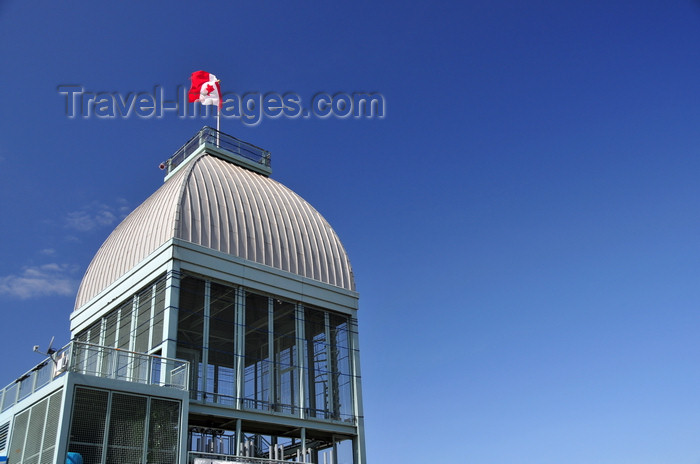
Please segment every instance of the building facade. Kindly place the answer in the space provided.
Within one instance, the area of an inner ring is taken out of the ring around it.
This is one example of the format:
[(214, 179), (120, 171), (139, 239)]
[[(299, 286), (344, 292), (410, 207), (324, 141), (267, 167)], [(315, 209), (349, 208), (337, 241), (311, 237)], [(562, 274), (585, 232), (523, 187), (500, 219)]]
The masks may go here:
[(0, 454), (11, 463), (53, 463), (80, 459), (85, 463), (149, 463), (296, 462), (365, 464), (365, 454), (357, 319), (358, 299), (349, 259), (334, 230), (315, 209), (291, 190), (271, 179), (270, 157), (267, 151), (205, 127), (162, 166), (166, 171), (165, 184), (135, 210), (113, 231), (94, 257), (79, 288), (70, 326), (72, 342), (3, 390), (0, 400)]

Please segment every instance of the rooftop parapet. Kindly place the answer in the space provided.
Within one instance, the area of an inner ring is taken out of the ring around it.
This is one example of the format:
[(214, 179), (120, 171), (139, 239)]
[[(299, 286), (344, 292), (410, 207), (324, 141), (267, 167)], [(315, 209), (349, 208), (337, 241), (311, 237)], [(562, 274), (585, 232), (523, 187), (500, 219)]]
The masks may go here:
[(205, 126), (169, 158), (159, 166), (166, 171), (165, 181), (183, 164), (194, 155), (202, 151), (206, 151), (211, 154), (253, 171), (267, 176), (271, 175), (271, 155), (268, 151), (207, 126)]

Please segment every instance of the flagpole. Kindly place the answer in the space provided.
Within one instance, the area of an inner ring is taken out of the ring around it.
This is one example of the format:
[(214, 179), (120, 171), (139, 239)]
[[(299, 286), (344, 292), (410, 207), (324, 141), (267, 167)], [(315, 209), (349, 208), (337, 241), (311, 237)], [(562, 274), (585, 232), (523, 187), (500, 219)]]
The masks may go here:
[(220, 114), (223, 101), (223, 96), (221, 95), (220, 84), (219, 85), (220, 80), (217, 79), (216, 84), (217, 82), (217, 91), (218, 95), (217, 108), (217, 147), (220, 147), (220, 139), (219, 141), (220, 133)]

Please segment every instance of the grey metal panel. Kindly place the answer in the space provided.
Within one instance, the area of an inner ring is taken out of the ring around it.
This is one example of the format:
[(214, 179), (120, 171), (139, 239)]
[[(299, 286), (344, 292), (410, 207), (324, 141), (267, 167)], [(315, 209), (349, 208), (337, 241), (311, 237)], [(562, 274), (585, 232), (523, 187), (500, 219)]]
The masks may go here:
[(75, 309), (79, 308), (132, 268), (173, 236), (174, 224), (182, 181), (186, 176), (189, 170), (181, 170), (123, 220), (105, 241), (93, 258), (84, 276), (77, 294)]
[(190, 161), (188, 166), (174, 174), (165, 184), (131, 213), (110, 235), (96, 254), (86, 272), (77, 295), (75, 309), (81, 307), (171, 238), (177, 238), (258, 263), (350, 290), (355, 290), (349, 259), (337, 235), (326, 221), (311, 205), (285, 186), (269, 178), (208, 154), (203, 154)]
[(278, 182), (215, 157), (205, 155), (194, 161), (181, 199), (179, 220), (174, 237), (182, 239), (246, 259), (344, 288), (353, 290), (354, 286), (348, 257), (337, 236), (325, 219), (308, 203), (299, 196)]

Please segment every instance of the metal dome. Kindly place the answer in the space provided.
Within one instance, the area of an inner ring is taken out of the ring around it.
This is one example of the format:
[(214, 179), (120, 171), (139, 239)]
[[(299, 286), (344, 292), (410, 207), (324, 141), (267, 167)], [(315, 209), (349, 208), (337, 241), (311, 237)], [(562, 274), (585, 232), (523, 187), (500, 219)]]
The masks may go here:
[(267, 177), (205, 152), (196, 156), (171, 175), (161, 187), (122, 221), (106, 240), (94, 257), (83, 278), (76, 298), (75, 309), (80, 308), (170, 239), (177, 238), (261, 264), (349, 290), (356, 290), (348, 256), (337, 235), (327, 222), (311, 205), (285, 186)]

